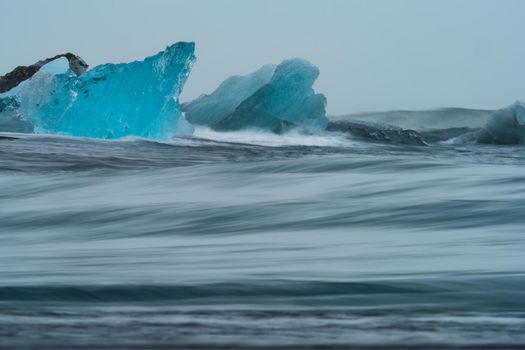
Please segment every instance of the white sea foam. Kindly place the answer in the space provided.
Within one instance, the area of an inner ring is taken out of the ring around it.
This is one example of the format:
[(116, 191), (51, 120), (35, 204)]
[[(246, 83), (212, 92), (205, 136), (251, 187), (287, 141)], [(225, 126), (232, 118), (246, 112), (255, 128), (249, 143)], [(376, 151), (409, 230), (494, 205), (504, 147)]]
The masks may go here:
[(340, 147), (348, 147), (355, 146), (357, 142), (349, 139), (348, 136), (344, 136), (340, 134), (332, 133), (306, 134), (299, 131), (295, 130), (279, 135), (272, 133), (254, 129), (228, 132), (217, 132), (205, 127), (197, 127), (194, 133), (194, 137), (221, 142), (237, 143), (257, 145), (272, 147), (293, 146)]

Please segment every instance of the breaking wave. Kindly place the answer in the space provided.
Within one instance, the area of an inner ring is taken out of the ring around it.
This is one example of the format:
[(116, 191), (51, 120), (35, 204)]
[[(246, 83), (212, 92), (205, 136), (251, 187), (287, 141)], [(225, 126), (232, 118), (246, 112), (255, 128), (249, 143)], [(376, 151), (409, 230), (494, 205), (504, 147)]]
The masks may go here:
[(350, 147), (358, 145), (358, 142), (354, 141), (343, 135), (327, 133), (328, 132), (314, 134), (310, 133), (306, 133), (296, 130), (292, 130), (282, 134), (277, 134), (262, 130), (246, 130), (226, 132), (218, 132), (205, 127), (197, 127), (194, 133), (194, 137), (207, 140), (211, 140), (221, 142), (245, 144), (256, 145), (270, 147), (301, 146), (324, 147)]

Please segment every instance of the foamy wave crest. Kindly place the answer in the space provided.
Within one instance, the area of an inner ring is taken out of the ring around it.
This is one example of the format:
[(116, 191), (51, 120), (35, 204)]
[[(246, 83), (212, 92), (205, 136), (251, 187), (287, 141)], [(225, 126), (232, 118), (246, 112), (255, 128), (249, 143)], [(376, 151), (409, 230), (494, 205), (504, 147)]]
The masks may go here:
[(272, 147), (295, 146), (330, 147), (349, 147), (356, 146), (358, 142), (351, 140), (347, 137), (340, 134), (333, 133), (305, 134), (295, 129), (283, 134), (276, 134), (264, 131), (254, 129), (228, 132), (220, 132), (214, 131), (206, 127), (197, 127), (194, 133), (194, 137), (202, 139), (211, 140), (219, 142), (237, 143)]

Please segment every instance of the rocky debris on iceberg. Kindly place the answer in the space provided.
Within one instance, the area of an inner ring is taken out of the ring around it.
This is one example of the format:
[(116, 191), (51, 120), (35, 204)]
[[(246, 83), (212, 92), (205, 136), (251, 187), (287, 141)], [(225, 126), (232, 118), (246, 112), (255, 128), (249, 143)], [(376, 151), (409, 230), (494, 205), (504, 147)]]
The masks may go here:
[(184, 120), (178, 98), (187, 79), (195, 59), (194, 50), (194, 43), (180, 42), (168, 47), (163, 51), (142, 61), (120, 64), (109, 64), (101, 65), (83, 73), (70, 67), (69, 71), (56, 74), (45, 68), (55, 62), (50, 62), (43, 66), (14, 94), (7, 93), (0, 97), (4, 99), (10, 94), (18, 106), (17, 112), (23, 120), (32, 124), (37, 132), (51, 133), (100, 138), (118, 138), (128, 136), (135, 136), (161, 140), (166, 140), (179, 133), (192, 133), (192, 126)]
[(477, 133), (477, 142), (481, 143), (510, 145), (513, 144), (523, 144), (525, 140), (525, 102), (518, 101), (507, 107), (494, 112), (488, 119), (484, 127)]
[[(324, 130), (328, 123), (325, 110), (326, 100), (324, 95), (315, 93), (312, 86), (319, 75), (319, 69), (306, 60), (297, 58), (284, 61), (273, 70), (273, 66), (266, 66), (249, 76), (229, 78), (211, 95), (202, 97), (185, 105), (186, 115), (189, 121), (221, 131), (231, 131), (250, 128), (273, 131), (278, 133), (283, 132), (293, 127), (298, 127), (308, 130)], [(249, 85), (251, 94), (238, 94), (244, 87)]]
[(21, 115), (20, 107), (20, 100), (15, 96), (24, 89), (33, 76), (44, 71), (49, 74), (66, 73), (69, 69), (72, 74), (81, 75), (87, 70), (88, 66), (84, 60), (75, 54), (69, 53), (65, 53), (41, 60), (30, 66), (20, 66), (3, 76), (0, 76), (0, 131), (30, 133), (34, 131), (34, 126)]
[(73, 73), (79, 76), (87, 70), (88, 66), (84, 60), (78, 56), (72, 53), (66, 53), (64, 54), (60, 54), (53, 57), (41, 60), (30, 66), (18, 66), (12, 71), (3, 76), (0, 76), (0, 93), (8, 92), (36, 74), (44, 66), (53, 61), (63, 58), (67, 59), (69, 67)]
[(392, 125), (368, 122), (353, 120), (355, 121), (330, 121), (327, 127), (327, 131), (348, 133), (355, 137), (367, 140), (368, 141), (389, 143), (415, 145), (428, 145), (424, 137), (419, 133), (413, 130), (400, 128)]

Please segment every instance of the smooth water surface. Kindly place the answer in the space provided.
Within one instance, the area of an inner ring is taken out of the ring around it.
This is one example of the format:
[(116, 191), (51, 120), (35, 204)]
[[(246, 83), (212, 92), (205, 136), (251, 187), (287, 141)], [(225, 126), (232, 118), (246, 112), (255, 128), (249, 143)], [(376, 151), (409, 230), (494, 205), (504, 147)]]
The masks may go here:
[(136, 139), (107, 141), (39, 135), (4, 134), (0, 135), (0, 348), (96, 348), (185, 348), (189, 347), (260, 348), (407, 348), (525, 348), (525, 155), (523, 146), (502, 146), (434, 144), (428, 147), (365, 143), (333, 135), (269, 135), (253, 133), (217, 134), (203, 131), (194, 138), (181, 138), (165, 144)]

